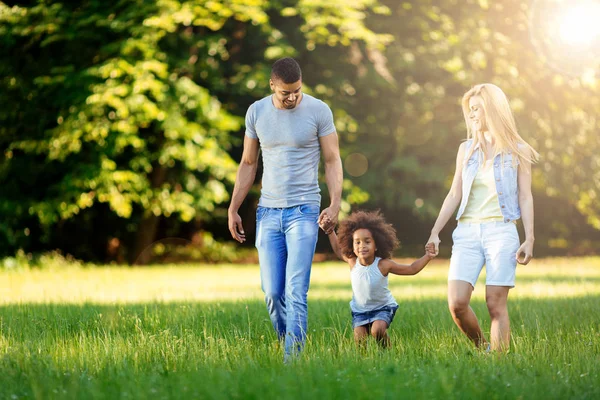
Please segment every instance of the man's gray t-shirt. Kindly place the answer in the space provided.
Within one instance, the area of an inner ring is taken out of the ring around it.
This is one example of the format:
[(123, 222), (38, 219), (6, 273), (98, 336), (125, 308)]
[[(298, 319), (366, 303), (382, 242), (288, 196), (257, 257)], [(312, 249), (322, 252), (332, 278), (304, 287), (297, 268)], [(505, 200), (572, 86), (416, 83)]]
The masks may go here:
[(263, 162), (263, 171), (261, 195), (259, 205), (264, 207), (279, 208), (291, 207), (306, 204), (320, 204), (321, 199), (318, 181), (318, 169), (320, 158), (320, 147), (319, 138), (335, 132), (332, 113), (327, 103), (303, 93), (301, 101), (294, 109), (279, 109), (274, 106), (271, 95), (251, 104), (246, 115), (246, 136), (259, 140)]

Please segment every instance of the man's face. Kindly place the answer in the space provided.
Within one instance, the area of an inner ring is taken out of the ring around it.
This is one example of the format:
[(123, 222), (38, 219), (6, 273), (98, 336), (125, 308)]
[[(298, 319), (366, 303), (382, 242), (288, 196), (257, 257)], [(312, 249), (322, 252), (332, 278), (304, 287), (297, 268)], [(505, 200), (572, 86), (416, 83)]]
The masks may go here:
[(302, 87), (302, 82), (303, 81), (299, 80), (293, 83), (288, 84), (276, 79), (276, 81), (270, 80), (270, 86), (274, 93), (275, 103), (276, 108), (288, 109), (292, 109), (296, 107), (302, 95), (301, 91)]

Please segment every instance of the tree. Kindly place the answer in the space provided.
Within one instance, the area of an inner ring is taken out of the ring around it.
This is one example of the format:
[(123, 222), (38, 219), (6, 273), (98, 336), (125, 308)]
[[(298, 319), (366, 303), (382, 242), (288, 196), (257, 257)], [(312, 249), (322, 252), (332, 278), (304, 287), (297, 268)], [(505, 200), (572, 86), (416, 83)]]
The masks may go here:
[(3, 54), (10, 54), (0, 62), (2, 77), (0, 100), (1, 141), (0, 183), (4, 189), (0, 201), (0, 235), (4, 238), (1, 253), (8, 254), (19, 248), (30, 250), (59, 247), (85, 258), (102, 258), (107, 241), (115, 237), (128, 248), (131, 263), (155, 239), (162, 217), (184, 222), (207, 219), (228, 199), (228, 187), (234, 179), (236, 164), (227, 151), (240, 140), (228, 135), (241, 129), (241, 110), (264, 92), (271, 60), (296, 52), (282, 32), (271, 25), (271, 18), (286, 18), (301, 28), (303, 45), (309, 49), (325, 42), (333, 46), (362, 40), (372, 46), (390, 39), (364, 28), (365, 10), (378, 11), (375, 1), (363, 0), (347, 5), (342, 1), (302, 1), (285, 3), (249, 0), (227, 1), (162, 1), (157, 2), (121, 1), (108, 5), (94, 1), (46, 4), (42, 0), (31, 6), (0, 6), (0, 31)]

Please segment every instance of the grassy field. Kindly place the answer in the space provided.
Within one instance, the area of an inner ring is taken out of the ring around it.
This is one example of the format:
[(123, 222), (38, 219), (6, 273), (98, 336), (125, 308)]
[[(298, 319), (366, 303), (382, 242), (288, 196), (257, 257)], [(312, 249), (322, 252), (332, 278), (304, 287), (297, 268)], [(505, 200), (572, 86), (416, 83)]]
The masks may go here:
[[(390, 286), (400, 306), (390, 330), (393, 348), (381, 352), (371, 340), (365, 354), (359, 354), (353, 345), (348, 302), (351, 296), (348, 268), (342, 263), (314, 264), (309, 295), (309, 339), (303, 357), (292, 365), (282, 365), (282, 350), (276, 341), (261, 295), (258, 266), (168, 266), (134, 269), (123, 267), (77, 267), (0, 270), (0, 399), (117, 399), (258, 398), (363, 399), (385, 398), (588, 399), (600, 399), (600, 258), (534, 260), (529, 266), (518, 268), (517, 287), (511, 292), (509, 305), (512, 327), (511, 352), (500, 357), (476, 352), (453, 324), (445, 303), (447, 260), (436, 260), (416, 277), (390, 277)], [(490, 331), (484, 299), (485, 285), (481, 276), (471, 303), (485, 331)]]

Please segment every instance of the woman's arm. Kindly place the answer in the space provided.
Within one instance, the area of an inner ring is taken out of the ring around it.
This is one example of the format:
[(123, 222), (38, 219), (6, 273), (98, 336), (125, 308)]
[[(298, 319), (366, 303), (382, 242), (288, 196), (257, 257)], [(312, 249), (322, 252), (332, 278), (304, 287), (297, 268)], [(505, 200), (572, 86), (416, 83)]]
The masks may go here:
[(455, 172), (452, 184), (450, 190), (443, 203), (427, 243), (433, 243), (435, 247), (435, 255), (439, 254), (439, 234), (449, 220), (460, 203), (462, 196), (462, 172), (465, 150), (465, 143), (462, 143), (459, 147), (457, 154)]
[[(525, 240), (518, 249), (516, 256), (518, 262), (523, 265), (527, 265), (533, 256), (534, 234), (534, 212), (533, 199), (531, 187), (532, 180), (531, 163), (523, 159), (519, 165), (518, 172), (518, 196), (519, 206), (521, 210), (521, 216), (525, 233)], [(521, 254), (525, 254), (523, 258), (519, 258)]]

